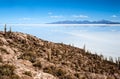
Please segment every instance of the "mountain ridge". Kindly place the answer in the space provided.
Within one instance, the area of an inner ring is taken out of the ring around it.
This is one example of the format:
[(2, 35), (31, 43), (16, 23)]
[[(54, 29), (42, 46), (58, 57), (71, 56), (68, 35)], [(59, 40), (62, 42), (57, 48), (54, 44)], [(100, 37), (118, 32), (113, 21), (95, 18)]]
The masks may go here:
[(47, 24), (120, 24), (120, 22), (115, 22), (107, 20), (103, 20), (95, 21), (84, 20), (82, 21), (78, 20), (80, 21), (73, 20), (75, 21), (67, 20), (65, 21), (60, 21), (49, 23)]

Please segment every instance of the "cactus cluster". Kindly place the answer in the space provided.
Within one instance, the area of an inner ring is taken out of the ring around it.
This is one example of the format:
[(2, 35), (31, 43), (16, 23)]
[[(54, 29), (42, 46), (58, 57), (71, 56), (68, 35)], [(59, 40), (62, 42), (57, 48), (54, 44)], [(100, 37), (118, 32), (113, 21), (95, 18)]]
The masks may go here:
[(4, 33), (6, 37), (7, 33), (11, 33), (12, 31), (11, 26), (8, 32), (7, 31), (7, 25), (5, 23), (4, 28)]

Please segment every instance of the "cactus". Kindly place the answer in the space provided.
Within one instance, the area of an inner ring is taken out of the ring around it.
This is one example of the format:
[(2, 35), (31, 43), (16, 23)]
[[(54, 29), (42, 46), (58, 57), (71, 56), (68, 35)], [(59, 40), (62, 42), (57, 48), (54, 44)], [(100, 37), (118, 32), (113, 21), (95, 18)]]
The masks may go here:
[(51, 49), (49, 49), (48, 52), (48, 61), (51, 61)]
[(5, 23), (4, 30), (5, 36), (6, 34), (7, 27), (6, 29), (6, 25)]
[(115, 62), (119, 70), (120, 68), (120, 57), (119, 57), (115, 59)]
[(84, 43), (83, 49), (85, 53), (86, 51), (86, 45)]
[(110, 55), (109, 60), (111, 62), (113, 62), (113, 59)]
[(10, 26), (9, 32), (10, 32), (11, 34), (12, 30)]
[(120, 71), (120, 57), (118, 57), (118, 67)]

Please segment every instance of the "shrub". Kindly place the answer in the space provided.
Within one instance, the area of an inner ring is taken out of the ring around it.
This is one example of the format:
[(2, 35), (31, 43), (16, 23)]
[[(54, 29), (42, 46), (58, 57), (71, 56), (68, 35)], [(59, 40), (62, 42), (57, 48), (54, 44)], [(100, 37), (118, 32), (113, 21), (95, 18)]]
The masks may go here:
[(5, 75), (9, 76), (14, 75), (14, 72), (12, 72), (16, 69), (15, 68), (13, 65), (4, 64), (6, 65), (0, 65), (0, 75)]
[(23, 74), (27, 75), (31, 77), (32, 77), (32, 73), (29, 71), (25, 71)]
[(50, 66), (48, 67), (46, 67), (42, 70), (45, 72), (53, 75), (59, 77), (64, 78), (67, 73), (64, 69), (58, 67)]
[(66, 75), (59, 77), (59, 79), (77, 79), (75, 76), (71, 75)]
[(80, 78), (80, 77), (79, 73), (75, 73), (74, 75), (78, 78)]
[(28, 60), (32, 62), (33, 64), (36, 60), (36, 55), (35, 54), (31, 52), (29, 52), (22, 54), (20, 57), (20, 59)]
[(12, 65), (4, 64), (6, 65), (0, 65), (0, 79), (20, 79), (20, 77), (14, 73), (15, 67)]
[(55, 67), (53, 66), (49, 66), (44, 68), (43, 67), (43, 71), (47, 73), (55, 75), (54, 74)]
[(60, 68), (56, 69), (58, 68), (55, 69), (56, 76), (63, 76), (67, 73), (66, 72), (64, 69)]
[(0, 62), (3, 62), (2, 56), (0, 54)]
[(40, 61), (37, 61), (32, 65), (41, 69), (42, 67), (42, 65)]
[(19, 79), (21, 78), (17, 75), (7, 76), (3, 75), (5, 76), (0, 76), (0, 79)]

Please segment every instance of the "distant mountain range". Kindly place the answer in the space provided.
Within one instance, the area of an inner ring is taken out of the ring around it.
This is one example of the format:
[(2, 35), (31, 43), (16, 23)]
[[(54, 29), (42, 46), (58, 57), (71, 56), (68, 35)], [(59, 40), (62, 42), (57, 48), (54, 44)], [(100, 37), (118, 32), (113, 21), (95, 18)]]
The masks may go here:
[(49, 23), (47, 24), (120, 24), (120, 22), (115, 22), (107, 20), (92, 21), (85, 20), (83, 21), (78, 21), (74, 20), (74, 21), (67, 20), (65, 21), (60, 21)]

